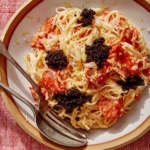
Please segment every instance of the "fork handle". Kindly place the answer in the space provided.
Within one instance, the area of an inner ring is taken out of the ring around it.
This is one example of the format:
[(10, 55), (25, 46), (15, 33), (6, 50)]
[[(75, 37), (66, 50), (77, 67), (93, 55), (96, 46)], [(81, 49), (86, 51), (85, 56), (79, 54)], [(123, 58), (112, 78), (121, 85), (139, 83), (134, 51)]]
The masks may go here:
[(34, 115), (34, 118), (38, 112), (38, 109), (31, 103), (20, 95), (4, 84), (0, 81), (0, 87), (1, 87), (16, 97), (17, 99), (21, 101), (29, 107), (32, 111)]
[(25, 72), (23, 68), (22, 70), (22, 68), (10, 54), (6, 49), (6, 48), (3, 42), (0, 40), (0, 53), (4, 55), (16, 68), (20, 71), (29, 82), (33, 87), (35, 91), (38, 91), (38, 86), (37, 85), (32, 78), (30, 78), (26, 72)]

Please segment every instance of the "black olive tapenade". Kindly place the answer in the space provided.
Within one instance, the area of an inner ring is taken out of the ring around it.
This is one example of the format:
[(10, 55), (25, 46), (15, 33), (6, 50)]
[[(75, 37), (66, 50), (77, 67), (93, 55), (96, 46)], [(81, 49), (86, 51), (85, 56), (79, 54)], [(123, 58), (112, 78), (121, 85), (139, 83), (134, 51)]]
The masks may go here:
[(65, 56), (62, 50), (57, 50), (53, 51), (49, 51), (47, 52), (47, 56), (45, 58), (46, 64), (53, 69), (56, 69), (61, 70), (65, 68), (66, 66), (67, 68), (68, 62), (67, 57)]
[(65, 92), (61, 92), (54, 94), (54, 95), (52, 99), (56, 100), (58, 102), (53, 108), (53, 109), (58, 110), (62, 109), (60, 108), (64, 108), (66, 109), (66, 113), (72, 113), (73, 109), (78, 107), (78, 108), (82, 106), (85, 102), (90, 101), (92, 97), (88, 95), (84, 94), (86, 93), (81, 93), (78, 89), (72, 88), (73, 89), (69, 89), (65, 94)]
[(144, 85), (144, 81), (140, 76), (134, 75), (136, 76), (128, 76), (125, 81), (121, 80), (117, 81), (118, 84), (121, 85), (123, 90), (125, 90), (134, 89), (134, 91), (137, 87), (138, 86), (142, 85), (140, 86)]
[(94, 10), (90, 9), (89, 10), (85, 8), (85, 10), (84, 8), (80, 16), (83, 17), (81, 19), (77, 19), (77, 23), (81, 23), (83, 28), (84, 27), (85, 27), (92, 24), (94, 17), (94, 16), (96, 13)]
[(90, 62), (94, 62), (93, 61), (97, 64), (98, 68), (102, 68), (104, 64), (104, 63), (108, 57), (109, 55), (109, 50), (112, 48), (109, 46), (107, 46), (103, 44), (105, 41), (106, 40), (102, 37), (95, 39), (92, 45), (91, 46), (87, 45), (85, 46), (86, 54), (87, 54), (86, 63)]

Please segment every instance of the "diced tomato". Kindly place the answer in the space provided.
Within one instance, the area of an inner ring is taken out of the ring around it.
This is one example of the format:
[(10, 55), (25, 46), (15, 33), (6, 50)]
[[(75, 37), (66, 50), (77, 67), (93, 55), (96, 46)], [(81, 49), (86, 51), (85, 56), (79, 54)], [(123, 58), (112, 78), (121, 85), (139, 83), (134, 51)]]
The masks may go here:
[(30, 45), (31, 45), (32, 48), (37, 48), (43, 50), (45, 50), (45, 48), (42, 43), (43, 42), (41, 42), (43, 38), (47, 38), (49, 32), (50, 33), (51, 33), (53, 28), (52, 23), (52, 18), (50, 18), (46, 20), (44, 24), (39, 30), (38, 32), (33, 38)]
[(130, 29), (128, 28), (126, 28), (123, 32), (122, 41), (129, 42), (127, 43), (132, 44), (131, 40), (132, 38), (132, 33)]
[(123, 108), (123, 101), (122, 99), (116, 100), (111, 100), (104, 97), (103, 98), (99, 100), (99, 110), (101, 114), (102, 115), (106, 118), (109, 119), (114, 120), (122, 116), (124, 111)]
[(87, 31), (86, 31), (80, 34), (79, 36), (82, 38), (86, 35), (87, 36), (91, 34), (91, 30)]
[(141, 95), (139, 94), (137, 95), (135, 95), (134, 99), (136, 100), (140, 98)]
[(108, 14), (109, 14), (109, 11), (108, 10), (104, 10), (102, 13), (103, 18), (104, 17)]
[(139, 44), (135, 42), (133, 42), (133, 46), (135, 50), (136, 49), (139, 47)]
[(29, 87), (29, 88), (31, 92), (32, 96), (37, 103), (38, 101), (39, 97), (37, 93), (35, 92), (33, 87)]
[(121, 17), (120, 20), (122, 21), (126, 20), (125, 17)]
[(52, 18), (48, 18), (45, 22), (43, 26), (39, 29), (39, 32), (42, 32), (51, 33), (53, 28), (52, 23)]
[(130, 56), (127, 51), (124, 50), (121, 45), (117, 44), (113, 45), (112, 46), (112, 50), (111, 48), (109, 59), (114, 59), (115, 62), (120, 64), (121, 66), (120, 70), (118, 71), (122, 72), (126, 77), (128, 74), (136, 74), (138, 71), (138, 67), (134, 69), (135, 68), (133, 67), (138, 65), (134, 62), (132, 62), (132, 60)]
[(133, 28), (132, 31), (132, 38), (137, 39), (138, 38), (138, 34), (139, 34), (136, 28)]
[(113, 16), (111, 16), (109, 17), (109, 21), (110, 23), (112, 19), (113, 21)]
[(110, 52), (110, 58), (109, 56), (110, 60), (112, 56), (114, 58), (116, 62), (118, 62), (122, 65), (126, 65), (127, 67), (131, 67), (132, 61), (131, 63), (130, 55), (123, 49), (121, 45), (118, 44), (112, 45), (112, 48)]
[(126, 28), (122, 33), (122, 37), (121, 41), (123, 41), (133, 45), (134, 49), (137, 49), (139, 46), (137, 42), (136, 41), (137, 37), (138, 39), (138, 32), (135, 28), (131, 29), (130, 28)]
[(41, 39), (45, 38), (46, 36), (47, 38), (47, 34), (43, 32), (42, 34), (42, 32), (40, 33), (38, 32), (33, 38), (30, 45), (31, 45), (32, 48), (38, 48), (42, 50), (45, 50), (45, 48), (41, 42)]
[(41, 93), (44, 95), (46, 100), (48, 100), (49, 96), (48, 90), (42, 87), (41, 89)]
[(108, 77), (109, 73), (106, 73), (106, 69), (104, 68), (99, 70), (98, 71), (98, 76), (97, 81), (100, 83), (104, 82), (104, 80)]
[(82, 26), (76, 26), (78, 27), (74, 27), (74, 31), (75, 33), (82, 28), (80, 27)]
[[(91, 33), (90, 29), (87, 33), (87, 31), (83, 32), (80, 34), (79, 35), (80, 38), (84, 37), (85, 35), (89, 35)], [(74, 27), (74, 33), (75, 33), (81, 29), (83, 27), (81, 26), (76, 26), (78, 27)], [(93, 18), (92, 23), (94, 23), (94, 19)]]
[(150, 68), (149, 68), (142, 70), (142, 72), (148, 79), (150, 82)]
[(64, 90), (65, 88), (65, 83), (61, 84), (62, 83), (58, 82), (57, 76), (58, 76), (55, 72), (49, 71), (47, 71), (43, 73), (42, 78), (42, 83), (45, 88), (50, 90), (54, 93), (60, 92)]
[(123, 65), (123, 64), (129, 66), (131, 66), (132, 63), (131, 62), (130, 56), (119, 44), (116, 49), (116, 61)]
[(85, 36), (86, 32), (84, 32), (80, 34), (79, 37), (82, 38)]

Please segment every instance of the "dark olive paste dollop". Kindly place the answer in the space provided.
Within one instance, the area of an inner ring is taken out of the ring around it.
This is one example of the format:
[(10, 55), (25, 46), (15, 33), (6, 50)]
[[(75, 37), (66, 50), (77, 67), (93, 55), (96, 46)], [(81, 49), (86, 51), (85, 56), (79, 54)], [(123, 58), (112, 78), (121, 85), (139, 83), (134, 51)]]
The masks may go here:
[(87, 54), (86, 63), (90, 62), (94, 62), (93, 61), (97, 64), (98, 68), (102, 68), (107, 59), (109, 55), (109, 50), (112, 48), (109, 46), (107, 46), (103, 44), (105, 41), (106, 40), (102, 37), (95, 39), (91, 46), (87, 45), (85, 46), (86, 54)]
[(134, 76), (128, 76), (125, 81), (121, 80), (117, 81), (118, 84), (121, 85), (123, 90), (136, 89), (138, 85), (139, 86), (140, 86), (144, 85), (144, 81), (140, 76), (136, 75)]
[(53, 98), (52, 99), (57, 101), (58, 103), (53, 107), (55, 110), (59, 110), (63, 108), (67, 109), (66, 110), (66, 113), (72, 113), (73, 109), (78, 107), (78, 108), (82, 106), (85, 102), (90, 101), (92, 97), (88, 95), (85, 94), (87, 93), (81, 93), (78, 89), (72, 88), (70, 89), (66, 92), (61, 92), (54, 94)]
[(61, 70), (65, 68), (66, 66), (67, 68), (68, 62), (66, 55), (65, 57), (63, 50), (57, 50), (53, 51), (49, 51), (47, 52), (47, 56), (45, 58), (46, 64), (53, 69), (56, 69)]
[(96, 14), (94, 10), (90, 9), (89, 10), (85, 8), (84, 10), (83, 8), (83, 10), (80, 16), (81, 16), (81, 19), (79, 19), (78, 18), (77, 23), (81, 23), (83, 28), (84, 27), (85, 27), (89, 25), (92, 25), (94, 17), (95, 13)]

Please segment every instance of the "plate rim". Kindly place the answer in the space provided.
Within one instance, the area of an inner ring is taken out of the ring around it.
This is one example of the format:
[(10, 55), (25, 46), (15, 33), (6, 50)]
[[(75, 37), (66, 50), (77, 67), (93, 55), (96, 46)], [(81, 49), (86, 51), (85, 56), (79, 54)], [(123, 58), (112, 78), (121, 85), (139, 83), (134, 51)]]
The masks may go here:
[[(71, 147), (67, 147), (56, 144), (53, 142), (47, 139), (39, 133), (39, 131), (28, 122), (26, 120), (19, 110), (12, 97), (12, 96), (1, 88), (0, 89), (0, 93), (5, 104), (10, 113), (13, 117), (13, 118), (19, 125), (23, 130), (35, 139), (45, 145), (51, 148), (62, 150), (69, 150), (70, 148)], [(119, 148), (126, 145), (131, 143), (139, 138), (145, 134), (150, 128), (150, 115), (143, 123), (134, 130), (127, 134), (117, 139), (102, 143), (99, 144), (89, 145), (78, 148), (80, 150), (84, 149), (85, 150), (90, 150), (94, 148), (105, 149)], [(3, 41), (7, 48), (8, 48), (10, 40), (16, 27), (17, 27), (20, 22), (28, 12), (44, 0), (27, 0), (13, 15), (5, 27), (2, 34), (1, 39)], [(0, 65), (0, 80), (7, 85), (8, 85), (7, 77), (6, 64), (6, 60), (4, 56), (0, 55), (1, 64)]]

